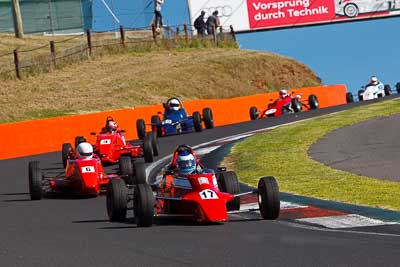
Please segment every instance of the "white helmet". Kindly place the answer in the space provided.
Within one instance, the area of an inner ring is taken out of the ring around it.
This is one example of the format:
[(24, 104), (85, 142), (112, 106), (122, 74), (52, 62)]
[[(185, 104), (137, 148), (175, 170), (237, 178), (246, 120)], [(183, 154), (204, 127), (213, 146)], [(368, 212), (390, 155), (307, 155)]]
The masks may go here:
[(378, 83), (378, 78), (375, 76), (371, 76), (370, 83), (373, 85), (377, 85)]
[(180, 108), (180, 102), (176, 99), (171, 99), (168, 104), (168, 108), (171, 110), (178, 111)]
[(79, 158), (81, 158), (92, 159), (93, 155), (93, 149), (92, 145), (86, 142), (82, 142), (84, 143), (81, 143), (77, 146), (76, 151)]
[(118, 126), (115, 121), (109, 120), (111, 121), (108, 121), (107, 125), (107, 129), (110, 131), (115, 132), (113, 131), (117, 131), (118, 127)]
[(288, 91), (285, 89), (281, 89), (279, 92), (280, 97), (282, 97), (283, 98), (288, 96)]

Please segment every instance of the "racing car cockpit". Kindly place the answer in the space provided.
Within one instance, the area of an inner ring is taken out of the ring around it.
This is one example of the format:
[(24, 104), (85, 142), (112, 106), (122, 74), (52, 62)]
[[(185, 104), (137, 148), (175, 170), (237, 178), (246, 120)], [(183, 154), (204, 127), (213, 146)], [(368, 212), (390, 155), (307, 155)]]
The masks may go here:
[(164, 115), (164, 120), (171, 120), (173, 121), (187, 118), (187, 114), (185, 109), (183, 106), (183, 104), (179, 98), (175, 97), (174, 98), (170, 98), (167, 102), (163, 104), (165, 110)]

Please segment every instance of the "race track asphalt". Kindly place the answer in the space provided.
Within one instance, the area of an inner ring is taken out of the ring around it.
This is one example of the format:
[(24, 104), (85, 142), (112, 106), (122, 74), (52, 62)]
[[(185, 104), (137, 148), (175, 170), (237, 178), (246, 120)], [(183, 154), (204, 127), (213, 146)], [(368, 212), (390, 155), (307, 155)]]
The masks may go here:
[[(376, 266), (380, 265), (397, 266), (400, 259), (398, 250), (400, 239), (399, 235), (391, 235), (338, 231), (307, 227), (283, 220), (270, 221), (250, 220), (241, 220), (231, 221), (221, 225), (200, 225), (184, 223), (177, 221), (158, 221), (152, 228), (136, 228), (132, 221), (130, 212), (126, 223), (110, 223), (107, 219), (104, 196), (88, 199), (47, 199), (36, 201), (29, 201), (27, 165), (30, 160), (39, 160), (46, 172), (63, 172), (59, 153), (50, 153), (34, 156), (0, 161), (1, 178), (0, 183), (0, 266), (179, 266)], [(319, 115), (342, 110), (359, 104), (353, 104), (272, 119), (255, 121), (212, 129), (197, 133), (160, 139), (161, 156), (170, 154), (177, 145), (183, 143), (193, 145), (223, 137)]]
[(400, 154), (400, 140), (399, 136), (400, 130), (400, 113), (389, 117), (385, 117), (363, 122), (350, 126), (338, 129), (328, 134), (311, 146), (308, 152), (310, 157), (333, 168), (342, 170), (370, 177), (395, 181), (400, 181), (400, 166), (399, 162)]

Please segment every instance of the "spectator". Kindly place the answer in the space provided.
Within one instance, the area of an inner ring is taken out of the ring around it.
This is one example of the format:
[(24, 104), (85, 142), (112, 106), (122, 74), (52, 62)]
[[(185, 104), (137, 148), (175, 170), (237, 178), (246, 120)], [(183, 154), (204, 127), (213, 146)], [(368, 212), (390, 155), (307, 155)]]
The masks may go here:
[(217, 10), (213, 12), (211, 16), (209, 16), (206, 23), (207, 29), (207, 33), (210, 35), (214, 34), (213, 29), (213, 25), (215, 30), (220, 26), (220, 22), (218, 16), (218, 12)]
[(163, 26), (161, 10), (161, 6), (164, 4), (164, 0), (154, 0), (154, 4), (155, 10), (154, 12), (155, 16), (155, 27), (158, 28)]
[(194, 26), (197, 31), (198, 35), (203, 37), (205, 35), (206, 25), (205, 20), (204, 22), (205, 11), (201, 11), (201, 15), (197, 17), (195, 21), (194, 22)]

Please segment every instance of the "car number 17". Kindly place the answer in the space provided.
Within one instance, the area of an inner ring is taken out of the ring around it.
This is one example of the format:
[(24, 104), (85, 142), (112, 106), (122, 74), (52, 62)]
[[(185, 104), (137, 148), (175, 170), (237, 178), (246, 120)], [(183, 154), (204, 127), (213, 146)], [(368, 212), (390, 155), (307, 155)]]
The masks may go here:
[(201, 198), (201, 199), (205, 200), (212, 199), (218, 199), (218, 197), (217, 193), (209, 189), (204, 189), (206, 190), (201, 191), (199, 194)]

